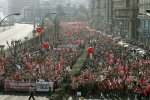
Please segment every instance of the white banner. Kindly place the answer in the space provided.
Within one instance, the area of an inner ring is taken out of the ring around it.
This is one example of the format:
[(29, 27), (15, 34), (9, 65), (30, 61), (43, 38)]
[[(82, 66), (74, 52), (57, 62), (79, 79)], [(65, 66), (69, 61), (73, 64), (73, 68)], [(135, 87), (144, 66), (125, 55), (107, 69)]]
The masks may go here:
[(44, 92), (49, 91), (49, 87), (51, 87), (51, 91), (53, 91), (53, 82), (36, 82), (36, 91), (43, 91)]

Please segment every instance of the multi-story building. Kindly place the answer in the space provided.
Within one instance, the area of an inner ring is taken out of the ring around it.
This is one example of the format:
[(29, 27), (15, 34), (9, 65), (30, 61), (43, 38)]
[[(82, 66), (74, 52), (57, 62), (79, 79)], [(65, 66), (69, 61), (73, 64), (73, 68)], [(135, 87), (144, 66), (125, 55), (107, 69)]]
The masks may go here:
[(32, 6), (32, 7), (40, 5), (39, 4), (39, 0), (9, 0), (8, 4), (9, 2), (9, 13), (12, 13), (21, 12), (21, 10), (25, 7)]
[(86, 7), (87, 8), (89, 8), (89, 1), (91, 0), (67, 0), (70, 1), (72, 6), (78, 6), (82, 5)]
[(33, 14), (36, 14), (32, 12), (35, 12), (32, 10), (37, 7), (39, 4), (40, 3), (39, 0), (9, 0), (8, 2), (9, 14), (16, 13), (21, 13), (21, 16), (17, 17), (13, 16), (11, 17), (10, 22), (13, 23), (16, 19), (16, 18), (21, 21), (23, 16), (24, 16), (24, 13), (22, 12), (24, 8), (25, 9), (30, 7), (33, 9), (29, 9), (33, 11), (29, 11), (33, 13), (32, 14), (32, 16), (27, 16), (30, 17), (32, 20), (33, 22), (34, 16)]
[(33, 22), (33, 18), (36, 22), (40, 23), (40, 22), (43, 18), (43, 17), (49, 13), (57, 12), (56, 11), (57, 7), (61, 5), (62, 7), (67, 6), (70, 2), (70, 0), (40, 0), (40, 4), (38, 5), (34, 4), (37, 5), (33, 7), (33, 5), (29, 5), (26, 7), (24, 7), (22, 11), (23, 15), (22, 17), (25, 22)]
[(41, 3), (46, 3), (50, 6), (48, 7), (54, 8), (58, 6), (59, 5), (63, 6), (67, 6), (68, 2), (70, 2), (70, 0), (41, 0)]
[(91, 26), (99, 30), (100, 26), (101, 26), (106, 23), (106, 22), (111, 21), (112, 15), (112, 0), (111, 1), (109, 0), (91, 0), (90, 3), (90, 13), (91, 21), (90, 19)]
[(147, 9), (150, 9), (150, 0), (139, 0), (139, 16), (138, 17), (140, 21), (139, 32), (139, 37), (140, 41), (141, 41), (147, 44), (148, 45), (150, 41), (150, 16), (148, 16), (145, 14)]
[(8, 0), (0, 0), (0, 12), (4, 13), (3, 14), (3, 15), (7, 15), (8, 13)]
[(133, 40), (133, 39), (137, 40), (138, 38), (138, 23), (139, 25), (138, 20), (138, 1), (140, 0), (113, 0), (113, 25), (115, 26), (114, 28), (118, 30), (119, 30), (120, 35)]

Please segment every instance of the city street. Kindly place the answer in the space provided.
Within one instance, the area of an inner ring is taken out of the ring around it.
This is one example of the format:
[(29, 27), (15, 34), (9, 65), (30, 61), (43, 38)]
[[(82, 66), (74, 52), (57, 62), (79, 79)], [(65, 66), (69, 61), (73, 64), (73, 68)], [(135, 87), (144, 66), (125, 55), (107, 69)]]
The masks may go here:
[(6, 42), (7, 40), (10, 44), (11, 40), (24, 40), (24, 37), (28, 37), (28, 38), (32, 37), (32, 35), (33, 25), (25, 24), (15, 24), (15, 26), (10, 29), (0, 33), (0, 45), (5, 45), (5, 48), (9, 47), (8, 46)]

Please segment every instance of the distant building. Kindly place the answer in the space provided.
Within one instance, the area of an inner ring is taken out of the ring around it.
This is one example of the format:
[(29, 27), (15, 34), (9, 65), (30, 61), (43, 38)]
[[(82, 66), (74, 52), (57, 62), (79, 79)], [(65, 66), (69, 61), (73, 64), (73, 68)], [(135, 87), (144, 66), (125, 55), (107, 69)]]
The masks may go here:
[(107, 22), (112, 20), (112, 1), (108, 0), (90, 0), (90, 5), (89, 3), (90, 9), (90, 13), (91, 21), (90, 19), (91, 26), (96, 28), (97, 29), (98, 29), (104, 24)]
[(0, 19), (1, 21), (4, 17), (3, 12), (0, 12)]
[[(18, 19), (16, 20), (21, 21), (21, 17), (24, 15), (22, 13), (23, 9), (30, 7), (34, 8), (33, 9), (38, 6), (40, 2), (38, 1), (40, 0), (9, 0), (8, 3), (9, 7), (8, 5), (9, 10), (9, 14), (16, 13), (21, 13), (21, 16), (17, 17), (12, 16), (10, 20), (11, 20), (11, 23), (15, 22), (14, 21), (14, 20)], [(28, 16), (31, 17), (33, 18), (33, 16)]]
[(70, 1), (71, 5), (73, 6), (77, 6), (77, 7), (81, 5), (86, 6), (84, 7), (89, 8), (89, 4), (90, 0), (67, 0)]
[(9, 13), (12, 13), (21, 12), (22, 9), (29, 6), (38, 6), (39, 4), (39, 0), (9, 0), (8, 4), (9, 2)]
[(8, 13), (8, 0), (0, 0), (0, 12), (1, 12), (5, 15), (9, 14)]
[(67, 5), (69, 1), (70, 0), (40, 0), (41, 2), (41, 4), (45, 4), (45, 3), (49, 5), (49, 7), (54, 8), (58, 6), (59, 5), (63, 6), (67, 6)]
[(135, 40), (133, 39), (137, 40), (138, 38), (138, 24), (139, 26), (138, 19), (138, 9), (139, 11), (138, 6), (138, 1), (140, 0), (113, 0), (114, 9), (113, 10), (113, 24), (119, 31), (120, 35), (130, 39), (131, 40)]
[(140, 41), (145, 42), (147, 45), (150, 44), (150, 16), (145, 15), (145, 11), (148, 9), (150, 9), (150, 0), (139, 0), (139, 16), (138, 17), (140, 21), (140, 25), (138, 31), (139, 29), (139, 37)]

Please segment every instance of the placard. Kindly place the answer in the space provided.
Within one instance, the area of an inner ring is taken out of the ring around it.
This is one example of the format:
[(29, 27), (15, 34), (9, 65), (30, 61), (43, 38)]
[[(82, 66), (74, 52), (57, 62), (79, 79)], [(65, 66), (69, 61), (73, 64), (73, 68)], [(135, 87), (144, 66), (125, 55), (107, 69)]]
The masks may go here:
[(40, 91), (43, 92), (41, 91), (45, 92), (49, 91), (49, 87), (51, 87), (51, 91), (53, 91), (53, 82), (36, 82), (36, 91)]
[(81, 92), (77, 92), (77, 96), (81, 96)]

